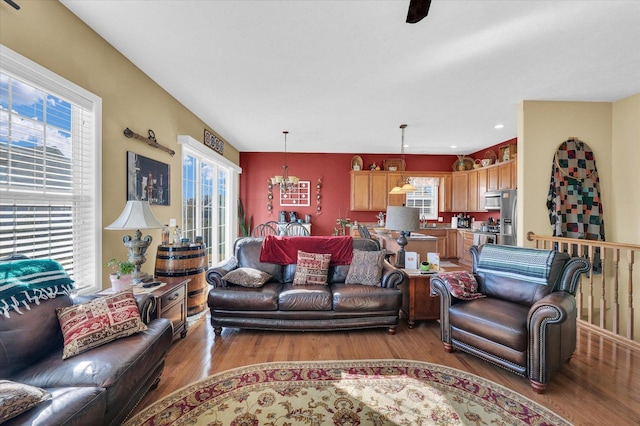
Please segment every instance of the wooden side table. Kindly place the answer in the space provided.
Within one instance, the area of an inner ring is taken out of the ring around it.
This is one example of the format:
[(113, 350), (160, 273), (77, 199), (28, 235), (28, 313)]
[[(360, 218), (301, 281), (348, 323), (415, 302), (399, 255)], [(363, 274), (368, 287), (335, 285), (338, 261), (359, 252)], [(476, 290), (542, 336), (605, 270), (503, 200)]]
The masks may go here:
[[(173, 324), (174, 334), (174, 340), (179, 334), (182, 339), (187, 336), (187, 285), (191, 279), (186, 279), (182, 281), (168, 284), (155, 290), (151, 294), (156, 298), (156, 318), (167, 318), (171, 320)], [(162, 280), (160, 277), (155, 279)]]
[[(403, 269), (403, 271), (409, 278), (407, 286), (403, 285), (400, 286), (403, 294), (403, 299), (401, 311), (407, 317), (409, 328), (413, 328), (416, 321), (423, 320), (432, 320), (440, 318), (440, 307), (439, 296), (431, 294), (430, 283), (431, 277), (436, 274), (421, 274), (418, 269)], [(440, 272), (446, 272), (462, 269), (460, 268), (447, 267), (449, 268), (440, 268)]]

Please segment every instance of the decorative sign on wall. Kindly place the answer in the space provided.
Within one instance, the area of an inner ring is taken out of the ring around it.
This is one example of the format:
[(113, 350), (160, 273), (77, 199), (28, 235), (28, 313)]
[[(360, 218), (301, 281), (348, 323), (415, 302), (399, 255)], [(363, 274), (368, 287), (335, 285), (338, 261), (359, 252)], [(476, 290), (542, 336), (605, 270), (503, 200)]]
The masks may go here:
[(297, 185), (293, 185), (288, 191), (279, 191), (280, 197), (280, 206), (310, 206), (310, 181), (299, 181)]
[(223, 154), (224, 145), (224, 141), (219, 138), (211, 132), (205, 128), (204, 133), (204, 144), (215, 151), (221, 155)]

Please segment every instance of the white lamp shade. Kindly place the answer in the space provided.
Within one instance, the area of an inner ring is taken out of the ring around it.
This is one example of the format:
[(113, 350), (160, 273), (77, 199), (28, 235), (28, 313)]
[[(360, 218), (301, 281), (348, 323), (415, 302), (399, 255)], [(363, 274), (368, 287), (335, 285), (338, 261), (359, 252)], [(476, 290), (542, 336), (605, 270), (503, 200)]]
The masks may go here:
[(402, 191), (406, 193), (407, 192), (415, 192), (416, 190), (416, 189), (411, 183), (407, 183), (402, 186)]
[(128, 200), (124, 209), (118, 218), (111, 224), (104, 228), (108, 230), (129, 230), (148, 229), (161, 228), (164, 226), (154, 215), (147, 201)]
[(417, 231), (420, 229), (419, 210), (418, 208), (395, 206), (387, 206), (387, 212), (385, 228), (394, 231)]

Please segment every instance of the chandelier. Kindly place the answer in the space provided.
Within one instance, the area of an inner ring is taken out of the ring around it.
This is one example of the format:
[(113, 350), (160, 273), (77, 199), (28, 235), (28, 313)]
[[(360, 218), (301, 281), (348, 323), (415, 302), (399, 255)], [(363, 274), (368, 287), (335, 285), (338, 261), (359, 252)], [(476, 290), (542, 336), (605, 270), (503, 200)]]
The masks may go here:
[(297, 177), (288, 175), (288, 167), (286, 159), (287, 149), (287, 137), (288, 131), (283, 131), (285, 144), (284, 157), (284, 163), (282, 167), (282, 175), (277, 175), (271, 178), (271, 184), (279, 186), (280, 191), (285, 192), (292, 189), (296, 185), (298, 184), (299, 180)]
[[(404, 194), (408, 192), (413, 192), (417, 190), (409, 181), (404, 174), (406, 166), (404, 166), (403, 166), (401, 170), (401, 177), (397, 184), (388, 194)], [(402, 164), (406, 165), (405, 160), (405, 155), (404, 150), (405, 146), (404, 139), (405, 129), (407, 126), (407, 124), (400, 124), (401, 133), (401, 154)]]

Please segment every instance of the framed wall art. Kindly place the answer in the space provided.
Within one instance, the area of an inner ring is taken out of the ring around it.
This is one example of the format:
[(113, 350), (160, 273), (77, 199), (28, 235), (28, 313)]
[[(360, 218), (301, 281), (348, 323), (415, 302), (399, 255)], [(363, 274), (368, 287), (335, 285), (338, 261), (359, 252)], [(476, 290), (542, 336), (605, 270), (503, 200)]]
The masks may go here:
[(165, 205), (170, 205), (170, 165), (127, 151), (127, 200), (148, 200), (150, 204)]
[(280, 191), (280, 206), (310, 206), (310, 181), (303, 181), (301, 180), (289, 190), (285, 191)]

